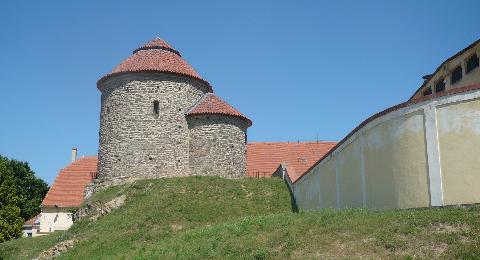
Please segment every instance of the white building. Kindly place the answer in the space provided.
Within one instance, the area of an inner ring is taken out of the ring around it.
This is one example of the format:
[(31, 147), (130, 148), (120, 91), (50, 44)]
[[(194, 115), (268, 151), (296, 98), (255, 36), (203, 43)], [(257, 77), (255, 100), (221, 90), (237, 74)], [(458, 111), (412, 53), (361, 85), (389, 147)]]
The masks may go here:
[(41, 206), (40, 227), (39, 234), (54, 232), (58, 230), (67, 230), (73, 223), (73, 212), (82, 204), (84, 197), (85, 185), (91, 183), (96, 174), (97, 168), (97, 157), (83, 157), (77, 160), (76, 155), (77, 151), (75, 147), (72, 151), (72, 163), (60, 171), (46, 196), (43, 201)]
[(40, 214), (39, 214), (25, 222), (22, 228), (23, 236), (24, 237), (34, 237), (40, 235), (39, 233), (40, 219)]

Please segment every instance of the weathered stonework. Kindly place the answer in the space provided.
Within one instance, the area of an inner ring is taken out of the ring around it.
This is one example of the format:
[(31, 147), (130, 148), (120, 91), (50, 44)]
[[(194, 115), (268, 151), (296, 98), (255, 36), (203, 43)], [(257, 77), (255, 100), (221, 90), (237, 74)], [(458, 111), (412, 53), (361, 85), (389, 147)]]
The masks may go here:
[(190, 165), (190, 174), (195, 175), (213, 175), (234, 178), (243, 177), (246, 172), (246, 132), (248, 125), (245, 120), (237, 117), (222, 115), (212, 115), (206, 114), (202, 115), (189, 116), (187, 119), (190, 132), (190, 143), (189, 147)]
[[(203, 82), (187, 77), (163, 73), (132, 73), (117, 75), (109, 78), (98, 87), (102, 91), (101, 104), (99, 154), (98, 182), (119, 183), (134, 179), (167, 177), (189, 175), (189, 132), (187, 123), (184, 113), (203, 95), (209, 91), (209, 87)], [(159, 101), (159, 112), (158, 117), (154, 111), (153, 101)]]
[(163, 40), (156, 38), (134, 51), (132, 55), (118, 65), (108, 74), (104, 76), (96, 83), (101, 93), (101, 106), (99, 140), (98, 173), (93, 185), (86, 186), (86, 196), (109, 186), (125, 183), (140, 179), (144, 179), (196, 175), (215, 175), (229, 177), (238, 177), (246, 175), (246, 129), (253, 123), (249, 119), (212, 93), (212, 89), (209, 83), (201, 78), (195, 70), (182, 58), (180, 53)]

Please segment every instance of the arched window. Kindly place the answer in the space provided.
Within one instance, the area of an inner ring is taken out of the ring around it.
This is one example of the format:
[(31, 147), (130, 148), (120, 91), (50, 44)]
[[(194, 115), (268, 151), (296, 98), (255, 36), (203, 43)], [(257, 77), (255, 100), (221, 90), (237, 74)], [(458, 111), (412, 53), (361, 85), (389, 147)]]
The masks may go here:
[(459, 66), (457, 67), (452, 71), (451, 78), (451, 84), (454, 84), (459, 81), (462, 77), (462, 68), (463, 67)]
[(479, 59), (477, 55), (478, 54), (474, 54), (467, 60), (466, 67), (466, 73), (468, 73), (470, 72), (479, 66)]
[(160, 101), (157, 100), (153, 101), (153, 108), (154, 116), (157, 117), (159, 116), (159, 102)]
[(444, 79), (442, 78), (438, 80), (435, 86), (435, 91), (436, 93), (441, 92), (443, 92), (445, 90), (445, 86)]

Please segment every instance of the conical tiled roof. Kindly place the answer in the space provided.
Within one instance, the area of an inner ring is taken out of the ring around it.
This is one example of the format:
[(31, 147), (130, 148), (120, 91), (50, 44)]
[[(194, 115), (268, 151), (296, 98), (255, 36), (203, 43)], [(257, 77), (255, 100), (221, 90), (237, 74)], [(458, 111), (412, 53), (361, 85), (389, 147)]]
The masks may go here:
[(61, 170), (47, 194), (42, 203), (42, 206), (54, 206), (56, 205), (60, 207), (75, 207), (80, 206), (83, 201), (84, 195), (84, 190), (86, 185), (91, 182), (97, 170), (97, 157), (82, 157)]
[(177, 51), (173, 49), (171, 45), (170, 45), (162, 39), (158, 38), (155, 38), (136, 50), (133, 52), (135, 52), (141, 49), (147, 49), (153, 47), (153, 48), (160, 47), (161, 47), (174, 50), (176, 53)]
[(227, 115), (241, 118), (247, 121), (250, 127), (252, 125), (252, 121), (234, 108), (226, 102), (222, 100), (218, 97), (212, 93), (207, 93), (191, 108), (186, 112), (186, 116), (187, 115), (214, 114)]
[(174, 49), (167, 43), (163, 39), (155, 38), (141, 47), (134, 50), (133, 54), (117, 66), (108, 74), (102, 77), (97, 83), (97, 88), (101, 85), (103, 81), (112, 76), (125, 73), (146, 72), (161, 72), (187, 76), (201, 81), (207, 84), (211, 92), (211, 87), (209, 83), (201, 78), (198, 74), (181, 56), (179, 52)]

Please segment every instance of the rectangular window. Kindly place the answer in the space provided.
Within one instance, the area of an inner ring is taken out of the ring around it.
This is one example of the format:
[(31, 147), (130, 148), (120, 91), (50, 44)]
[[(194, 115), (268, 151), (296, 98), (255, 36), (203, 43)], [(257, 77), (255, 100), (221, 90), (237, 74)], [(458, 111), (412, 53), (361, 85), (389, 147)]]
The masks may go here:
[(426, 88), (423, 92), (423, 96), (427, 96), (432, 94), (432, 89), (430, 87)]
[(444, 79), (440, 79), (436, 84), (435, 86), (435, 90), (436, 94), (437, 92), (441, 92), (445, 90), (445, 86)]
[(479, 66), (479, 59), (477, 55), (478, 54), (474, 54), (467, 60), (466, 69), (466, 73), (472, 72), (471, 71)]
[(451, 77), (451, 84), (454, 84), (459, 81), (462, 77), (462, 70), (461, 66), (456, 67), (452, 72)]

